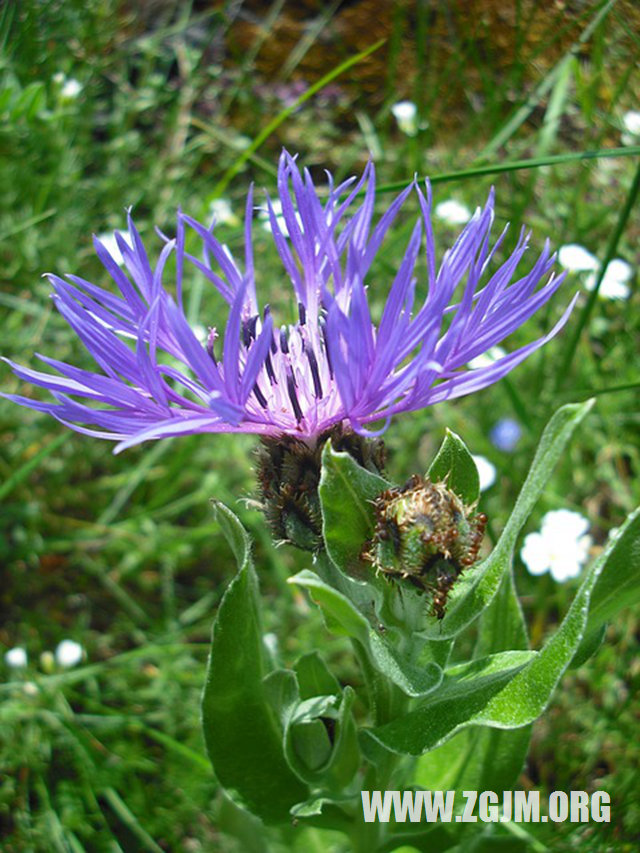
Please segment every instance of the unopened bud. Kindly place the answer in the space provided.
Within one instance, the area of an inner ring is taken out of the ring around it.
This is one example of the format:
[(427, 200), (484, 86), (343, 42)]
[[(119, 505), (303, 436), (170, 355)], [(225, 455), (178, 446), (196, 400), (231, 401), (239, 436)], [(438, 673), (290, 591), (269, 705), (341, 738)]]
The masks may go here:
[(375, 501), (376, 525), (374, 537), (364, 550), (362, 557), (375, 565), (376, 570), (391, 578), (406, 580), (419, 589), (431, 593), (433, 614), (439, 619), (443, 619), (448, 594), (461, 572), (476, 562), (487, 519), (483, 513), (475, 514), (475, 505), (469, 506), (443, 482), (432, 483), (429, 479), (414, 475), (403, 488), (392, 488), (382, 493)]

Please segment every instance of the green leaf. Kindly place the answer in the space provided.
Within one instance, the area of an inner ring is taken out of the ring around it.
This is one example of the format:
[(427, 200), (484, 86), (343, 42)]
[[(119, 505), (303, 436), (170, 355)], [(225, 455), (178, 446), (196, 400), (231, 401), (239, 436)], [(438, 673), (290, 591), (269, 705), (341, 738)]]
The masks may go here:
[(309, 570), (303, 570), (294, 576), (288, 579), (288, 582), (308, 589), (312, 599), (319, 605), (323, 612), (327, 626), (333, 633), (354, 638), (366, 645), (368, 641), (369, 622), (348, 598), (340, 592), (326, 583), (316, 574)]
[(332, 754), (332, 743), (327, 727), (321, 718), (334, 721), (339, 700), (334, 695), (327, 697), (321, 696), (299, 703), (294, 710), (286, 732), (285, 743), (286, 756), (290, 765), (300, 777), (311, 784), (319, 783)]
[(278, 669), (267, 674), (263, 679), (264, 695), (280, 722), (281, 727), (284, 732), (299, 701), (299, 691), (295, 671), (283, 669)]
[[(511, 728), (527, 724), (534, 721), (545, 709), (560, 678), (574, 657), (584, 636), (588, 636), (589, 609), (592, 596), (607, 565), (614, 567), (607, 570), (614, 573), (621, 563), (626, 564), (626, 560), (636, 561), (638, 553), (638, 512), (636, 511), (625, 523), (597, 560), (590, 567), (572, 604), (559, 629), (547, 642), (528, 668), (517, 675), (505, 689), (491, 700), (476, 720), (481, 723)], [(600, 605), (595, 612), (601, 615), (611, 612), (609, 602), (611, 598), (606, 592), (609, 584), (606, 579), (601, 584)], [(592, 624), (598, 626), (600, 616), (596, 615)], [(623, 600), (618, 607), (624, 606), (627, 602)]]
[[(335, 634), (346, 636), (358, 641), (366, 652), (368, 658), (375, 668), (399, 687), (408, 696), (417, 697), (425, 695), (438, 687), (442, 678), (442, 669), (435, 663), (430, 661), (421, 666), (411, 662), (406, 655), (401, 654), (394, 646), (372, 628), (369, 622), (352, 601), (333, 587), (324, 582), (318, 575), (308, 570), (304, 570), (291, 578), (289, 582), (307, 588), (312, 598), (321, 608), (328, 628)], [(374, 601), (369, 598), (372, 619), (374, 619)]]
[(474, 570), (463, 574), (452, 591), (444, 618), (432, 631), (433, 639), (442, 639), (456, 635), (478, 616), (489, 605), (500, 586), (503, 575), (510, 569), (517, 539), (533, 508), (540, 497), (555, 465), (561, 457), (572, 434), (591, 408), (594, 401), (590, 400), (584, 403), (564, 405), (552, 416), (543, 433), (531, 467), (511, 515), (494, 550), (489, 557)]
[(308, 796), (308, 790), (289, 768), (283, 753), (283, 734), (268, 700), (263, 678), (265, 674), (257, 579), (249, 557), (249, 539), (239, 521), (229, 509), (216, 503), (216, 513), (223, 530), (239, 562), (239, 570), (226, 591), (213, 626), (212, 640), (202, 704), (204, 734), (207, 751), (217, 777), (231, 799), (268, 823), (287, 821), (291, 807)]
[(326, 695), (330, 694), (339, 695), (341, 691), (340, 684), (333, 674), (329, 671), (318, 652), (314, 651), (301, 657), (296, 663), (294, 667), (297, 677), (301, 699), (308, 699), (318, 695)]
[(576, 666), (588, 658), (598, 647), (602, 638), (604, 624), (609, 621), (622, 609), (640, 601), (640, 506), (629, 517), (622, 528), (609, 541), (606, 552), (606, 558), (593, 590), (585, 634), (572, 664)]
[(251, 543), (249, 536), (247, 532), (237, 517), (226, 505), (214, 499), (211, 502), (215, 518), (222, 530), (224, 536), (232, 550), (238, 566), (241, 570), (250, 561)]
[(290, 764), (302, 778), (340, 800), (340, 793), (352, 780), (360, 765), (360, 754), (355, 723), (352, 714), (352, 708), (355, 696), (353, 689), (347, 686), (341, 696), (318, 696), (300, 703), (294, 711), (286, 733), (286, 753)]
[(511, 568), (503, 576), (497, 593), (490, 604), (481, 615), (478, 635), (474, 652), (474, 657), (478, 658), (504, 651), (529, 648), (526, 625), (519, 600), (516, 593), (513, 576)]
[(461, 793), (456, 795), (456, 804), (462, 807), (464, 803), (461, 792), (465, 790), (486, 790), (497, 791), (512, 790), (516, 780), (521, 772), (526, 758), (530, 737), (530, 727), (507, 730), (471, 726), (459, 731), (454, 737), (420, 757), (417, 762), (412, 784), (418, 787), (433, 790), (454, 790)]
[(373, 500), (390, 485), (386, 480), (360, 466), (348, 453), (334, 451), (329, 442), (325, 446), (322, 456), (322, 470), (319, 491), (323, 522), (323, 533), (328, 554), (333, 562), (344, 572), (362, 575), (365, 567), (360, 557), (363, 546), (373, 535), (375, 521)]
[[(451, 668), (445, 674), (441, 687), (420, 704), (418, 708), (387, 724), (364, 732), (363, 748), (366, 754), (369, 739), (389, 750), (399, 753), (418, 755), (438, 745), (476, 717), (501, 690), (535, 659), (536, 652), (514, 651), (501, 653)], [(374, 746), (373, 755), (378, 754)]]
[(371, 659), (378, 670), (395, 684), (408, 696), (418, 698), (426, 695), (440, 686), (443, 676), (442, 668), (434, 661), (429, 661), (422, 665), (416, 665), (402, 655), (389, 643), (381, 636), (371, 631), (369, 637), (369, 647)]
[[(472, 726), (464, 729), (440, 746), (422, 756), (417, 763), (414, 785), (439, 790), (457, 790), (456, 802), (463, 803), (462, 790), (486, 790), (499, 791), (512, 789), (524, 765), (530, 738), (531, 726), (507, 730)], [(522, 612), (515, 590), (511, 570), (504, 575), (498, 592), (489, 606), (481, 616), (474, 656), (478, 658), (504, 651), (528, 648), (526, 629)]]
[(480, 495), (480, 489), (479, 478), (476, 466), (466, 445), (458, 435), (447, 429), (444, 440), (428, 471), (429, 478), (434, 482), (447, 480), (447, 486), (463, 500), (466, 504), (471, 505), (476, 503)]

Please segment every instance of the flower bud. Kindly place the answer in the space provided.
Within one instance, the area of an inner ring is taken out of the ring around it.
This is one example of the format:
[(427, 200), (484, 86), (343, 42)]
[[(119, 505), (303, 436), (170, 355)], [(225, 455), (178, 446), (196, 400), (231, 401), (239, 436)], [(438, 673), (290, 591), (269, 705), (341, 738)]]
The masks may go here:
[(307, 551), (318, 551), (323, 547), (322, 532), (322, 519), (318, 491), (320, 479), (322, 450), (329, 438), (335, 450), (349, 453), (361, 466), (376, 473), (381, 473), (384, 466), (385, 452), (382, 440), (368, 440), (338, 425), (322, 434), (310, 444), (285, 434), (278, 439), (264, 438), (258, 451), (258, 476), (262, 501), (261, 506), (274, 535), (278, 540), (287, 542)]
[(374, 537), (361, 555), (389, 578), (409, 581), (415, 587), (432, 595), (432, 613), (439, 619), (443, 619), (448, 594), (461, 572), (476, 561), (487, 519), (483, 513), (476, 514), (474, 505), (468, 506), (443, 482), (432, 483), (429, 479), (414, 475), (403, 488), (392, 488), (382, 493), (375, 501), (376, 525)]

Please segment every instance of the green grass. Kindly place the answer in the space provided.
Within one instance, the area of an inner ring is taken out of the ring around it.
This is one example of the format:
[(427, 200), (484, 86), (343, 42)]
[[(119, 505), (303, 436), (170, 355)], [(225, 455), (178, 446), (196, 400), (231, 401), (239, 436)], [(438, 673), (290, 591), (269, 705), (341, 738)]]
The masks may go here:
[[(124, 208), (132, 204), (142, 236), (159, 247), (152, 228), (171, 231), (176, 206), (206, 218), (211, 200), (223, 194), (240, 217), (249, 180), (273, 190), (277, 154), (285, 144), (319, 177), (326, 166), (343, 178), (360, 170), (373, 149), (382, 187), (403, 186), (415, 174), (433, 176), (436, 202), (453, 196), (474, 208), (496, 184), (498, 222), (513, 220), (512, 241), (522, 221), (533, 228), (536, 244), (580, 242), (600, 258), (619, 257), (638, 263), (637, 149), (620, 152), (621, 119), (639, 88), (640, 16), (631, 2), (581, 4), (576, 13), (520, 0), (502, 18), (490, 2), (439, 4), (395, 2), (380, 4), (305, 4), (312, 25), (302, 26), (297, 3), (229, 5), (26, 1), (0, 9), (0, 230), (2, 354), (30, 364), (35, 350), (87, 365), (88, 359), (50, 303), (44, 272), (70, 273), (105, 282), (89, 237), (125, 225)], [(137, 448), (115, 458), (109, 444), (70, 433), (55, 421), (0, 402), (0, 561), (3, 567), (1, 644), (26, 646), (31, 663), (23, 673), (4, 667), (0, 698), (0, 822), (4, 851), (266, 850), (252, 825), (222, 798), (204, 755), (198, 706), (212, 615), (235, 564), (209, 509), (212, 496), (233, 506), (253, 535), (270, 630), (277, 633), (284, 662), (311, 648), (322, 648), (348, 680), (359, 677), (343, 646), (328, 639), (318, 614), (285, 580), (306, 563), (305, 556), (272, 546), (259, 514), (241, 500), (253, 494), (251, 438), (194, 436)], [(637, 379), (640, 298), (635, 275), (633, 295), (621, 303), (583, 295), (565, 332), (505, 381), (472, 397), (399, 419), (388, 432), (389, 476), (402, 482), (412, 472), (425, 470), (448, 425), (499, 468), (498, 482), (482, 499), (496, 536), (524, 477), (542, 426), (556, 406), (597, 391), (599, 401), (529, 524), (532, 531), (545, 511), (566, 506), (589, 516), (597, 546), (640, 500)], [(537, 833), (548, 849), (633, 850), (637, 841), (637, 799), (632, 799), (637, 762), (637, 617), (631, 614), (610, 630), (605, 649), (566, 679), (552, 709), (536, 728), (526, 779), (543, 790), (603, 787), (613, 795), (612, 824)], [(565, 611), (576, 586), (532, 578), (518, 565), (517, 581), (537, 643)], [(398, 227), (372, 272), (371, 295), (378, 311), (409, 234), (409, 216)], [(267, 236), (256, 227), (260, 291), (288, 311), (287, 291)], [(86, 648), (87, 663), (68, 672), (51, 672), (40, 656), (68, 636)], [(342, 850), (337, 835), (289, 831), (279, 840), (269, 833), (272, 850)], [(490, 443), (489, 431), (501, 416), (519, 417), (524, 433), (516, 454), (503, 454)], [(553, 323), (581, 280), (573, 276), (544, 315), (508, 342), (513, 348)], [(407, 96), (418, 104), (420, 129), (413, 139), (399, 133), (389, 107)], [(191, 283), (190, 306), (205, 326), (217, 308), (201, 281)], [(233, 250), (242, 244), (241, 226), (226, 223), (220, 231)], [(83, 86), (77, 98), (64, 98), (58, 72)], [(439, 223), (436, 234), (442, 251), (456, 231)], [(17, 392), (17, 380), (3, 367), (2, 391)]]

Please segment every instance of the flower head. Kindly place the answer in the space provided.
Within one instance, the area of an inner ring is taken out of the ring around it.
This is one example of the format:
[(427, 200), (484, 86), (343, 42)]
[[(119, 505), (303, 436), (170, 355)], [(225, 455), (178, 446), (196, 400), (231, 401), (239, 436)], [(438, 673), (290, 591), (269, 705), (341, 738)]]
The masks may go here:
[(396, 103), (391, 106), (391, 111), (397, 122), (400, 130), (408, 136), (416, 136), (418, 131), (418, 113), (416, 104), (408, 100), (404, 100)]
[(469, 209), (462, 203), (454, 199), (448, 199), (437, 204), (434, 211), (436, 217), (449, 225), (463, 225), (468, 222), (472, 215)]
[(587, 532), (589, 528), (589, 521), (578, 513), (564, 509), (548, 512), (543, 518), (540, 531), (526, 535), (520, 556), (531, 574), (539, 575), (549, 571), (554, 580), (561, 582), (579, 575), (581, 569), (587, 558), (592, 541)]
[(4, 658), (7, 665), (12, 668), (23, 668), (27, 666), (28, 662), (28, 656), (26, 650), (22, 647), (14, 647), (5, 652)]
[[(633, 270), (630, 264), (619, 258), (615, 258), (609, 262), (604, 272), (598, 292), (599, 296), (606, 299), (624, 299), (628, 297), (630, 293), (629, 283), (633, 274)], [(598, 272), (592, 272), (585, 281), (585, 288), (588, 290), (593, 290), (597, 282)]]
[(55, 659), (59, 666), (66, 668), (73, 667), (82, 661), (84, 654), (84, 648), (78, 643), (69, 639), (65, 639), (60, 642), (56, 648), (55, 655)]
[[(270, 198), (266, 203), (273, 239), (298, 307), (298, 322), (277, 327), (269, 307), (258, 305), (252, 244), (253, 190), (249, 192), (246, 207), (244, 260), (239, 263), (210, 228), (179, 212), (175, 239), (167, 240), (153, 267), (130, 216), (129, 241), (121, 234), (115, 235), (125, 269), (96, 238), (95, 249), (119, 294), (78, 277), (50, 275), (56, 305), (98, 364), (92, 372), (41, 354), (38, 358), (60, 375), (41, 372), (9, 362), (18, 377), (52, 391), (54, 403), (7, 394), (14, 401), (49, 414), (78, 431), (118, 441), (118, 450), (146, 440), (199, 432), (248, 432), (274, 437), (288, 434), (309, 442), (339, 423), (363, 435), (372, 422), (384, 420), (383, 431), (393, 415), (464, 395), (496, 382), (554, 335), (565, 322), (572, 305), (549, 334), (479, 369), (467, 369), (468, 362), (504, 340), (547, 302), (564, 278), (551, 273), (554, 261), (547, 243), (527, 273), (516, 272), (528, 246), (529, 235), (522, 232), (513, 253), (491, 273), (487, 270), (505, 233), (490, 247), (494, 207), (492, 192), (484, 208), (478, 208), (438, 267), (431, 221), (431, 195), (428, 183), (425, 195), (415, 183), (401, 193), (374, 226), (375, 178), (371, 162), (358, 182), (353, 178), (336, 187), (329, 175), (328, 193), (319, 195), (307, 170), (300, 172), (294, 159), (284, 151), (279, 163), (277, 187), (283, 225)], [(391, 224), (412, 191), (417, 195), (420, 213), (390, 287), (380, 322), (373, 322), (367, 296), (371, 268)], [(222, 335), (214, 326), (203, 344), (186, 318), (182, 302), (182, 275), (188, 266), (198, 269), (229, 305)], [(165, 267), (172, 252), (176, 257), (175, 287), (165, 285)], [(426, 251), (425, 281), (416, 286), (416, 266), (423, 245)], [(186, 250), (188, 241), (200, 242), (200, 257)]]

